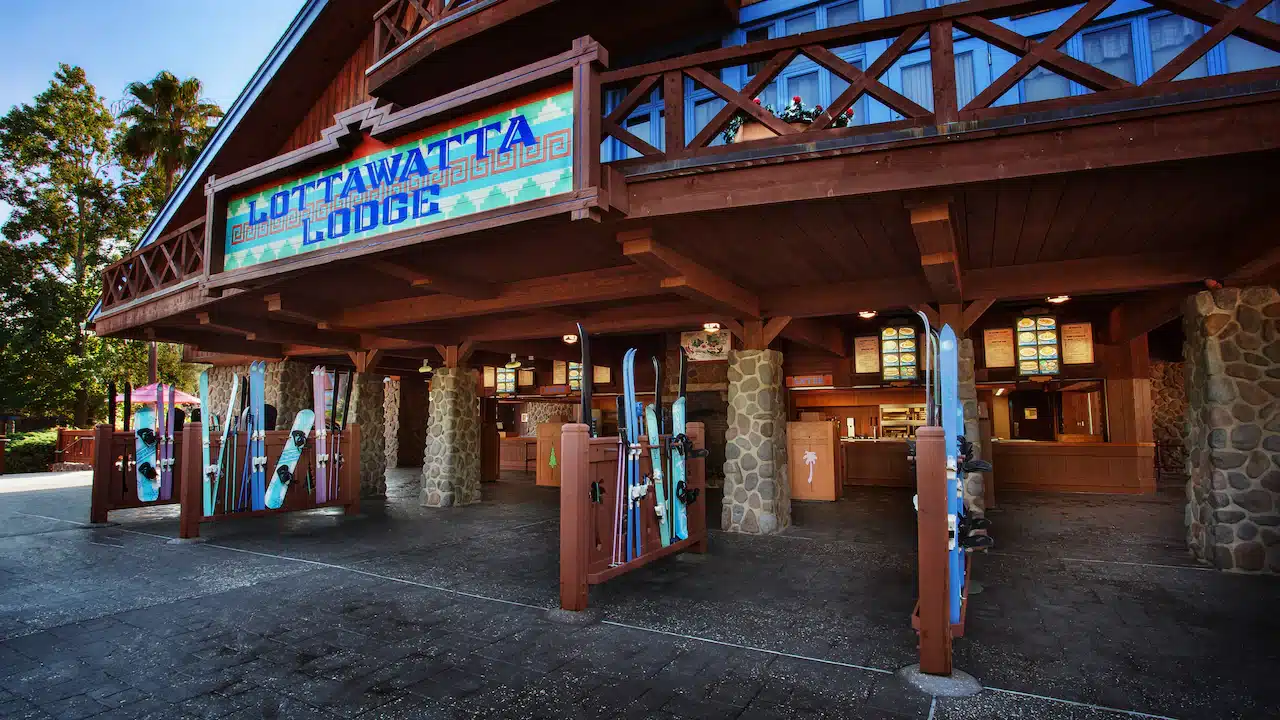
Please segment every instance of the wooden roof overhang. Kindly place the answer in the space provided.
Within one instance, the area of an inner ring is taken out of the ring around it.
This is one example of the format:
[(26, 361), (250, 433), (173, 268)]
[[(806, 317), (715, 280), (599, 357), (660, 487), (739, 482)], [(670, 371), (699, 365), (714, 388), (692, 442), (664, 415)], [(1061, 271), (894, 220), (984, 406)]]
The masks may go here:
[[(528, 215), (515, 224), (480, 225), (327, 256), (324, 261), (276, 266), (269, 271), (171, 287), (169, 296), (99, 320), (99, 332), (177, 340), (207, 351), (270, 356), (376, 352), (387, 362), (422, 357), (440, 347), (492, 350), (559, 337), (581, 320), (594, 335), (692, 328), (715, 318), (756, 344), (778, 337), (840, 355), (849, 352), (841, 325), (823, 317), (936, 302), (978, 314), (994, 301), (1065, 294), (1130, 294), (1115, 305), (1111, 337), (1138, 336), (1176, 315), (1179, 300), (1209, 277), (1224, 282), (1273, 282), (1280, 259), (1271, 195), (1280, 137), (1280, 71), (1262, 71), (1109, 90), (1055, 101), (963, 111), (937, 97), (936, 111), (881, 126), (807, 131), (723, 148), (699, 146), (670, 122), (665, 148), (637, 147), (645, 157), (595, 166), (601, 190), (593, 222), (577, 222), (563, 212)], [(646, 84), (665, 83), (667, 103), (679, 103), (680, 76), (704, 77), (700, 67), (795, 51), (792, 41), (821, 58), (815, 38), (798, 36), (599, 74), (601, 83), (627, 83), (631, 89), (619, 109), (578, 118), (575, 127), (633, 142), (617, 122)], [(995, 5), (972, 1), (892, 18), (900, 32), (931, 32), (932, 25), (965, 19), (959, 5)], [(370, 105), (341, 123), (326, 143), (391, 124), (397, 115)], [(711, 87), (733, 106), (746, 109), (753, 91)], [(1280, 33), (1269, 23), (1248, 31), (1263, 44), (1280, 48)], [(874, 66), (861, 78), (850, 75), (867, 92), (878, 92)], [(819, 30), (827, 43), (847, 42), (848, 36)], [(454, 93), (435, 102), (442, 109), (462, 96)], [(768, 82), (776, 57), (756, 78)], [(943, 53), (949, 32), (937, 33)]]

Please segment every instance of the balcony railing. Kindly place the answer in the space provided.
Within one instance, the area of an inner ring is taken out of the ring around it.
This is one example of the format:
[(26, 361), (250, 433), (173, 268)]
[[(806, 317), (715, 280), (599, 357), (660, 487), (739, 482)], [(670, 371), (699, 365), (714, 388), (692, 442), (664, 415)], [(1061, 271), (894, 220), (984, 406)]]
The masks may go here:
[(499, 3), (504, 0), (391, 0), (374, 15), (374, 39), (375, 63), (409, 42), (419, 34), (455, 21), (475, 12)]
[(105, 311), (200, 275), (204, 267), (204, 229), (205, 221), (203, 217), (160, 238), (155, 242), (138, 249), (106, 268), (103, 273), (104, 284), (100, 310)]
[[(773, 146), (806, 145), (824, 140), (862, 136), (892, 137), (893, 130), (909, 136), (932, 129), (959, 130), (1007, 116), (1058, 112), (1082, 106), (1116, 103), (1147, 103), (1159, 96), (1203, 98), (1213, 89), (1262, 81), (1269, 90), (1279, 89), (1280, 67), (1179, 81), (1175, 78), (1231, 34), (1280, 53), (1280, 26), (1256, 15), (1270, 0), (1247, 0), (1237, 8), (1211, 0), (1150, 0), (1153, 6), (1208, 26), (1203, 34), (1143, 82), (1135, 84), (1067, 54), (1060, 46), (1098, 18), (1114, 0), (1089, 0), (1044, 38), (1032, 39), (996, 23), (997, 19), (1077, 5), (1065, 0), (968, 0), (923, 10), (683, 56), (601, 73), (602, 88), (623, 99), (602, 114), (601, 131), (641, 155), (622, 164), (648, 166), (724, 155)], [(790, 126), (754, 101), (790, 64), (803, 56), (849, 84), (811, 124), (801, 127)], [(966, 37), (976, 38), (1015, 55), (1019, 60), (961, 107), (957, 98), (953, 42)], [(927, 42), (932, 86), (932, 109), (887, 86), (880, 78), (909, 52), (919, 52)], [(1039, 66), (1086, 87), (1091, 93), (1054, 99), (992, 106)], [(656, 88), (660, 92), (664, 125), (660, 146), (628, 130), (626, 124), (637, 107), (652, 97)], [(837, 119), (865, 94), (874, 98), (902, 117), (888, 122), (834, 128)], [(725, 102), (704, 126), (685, 131), (687, 79)], [(769, 128), (774, 137), (711, 147), (736, 115)], [(890, 38), (893, 42), (863, 71), (832, 50)], [(760, 68), (739, 90), (723, 80), (720, 71), (753, 63)]]

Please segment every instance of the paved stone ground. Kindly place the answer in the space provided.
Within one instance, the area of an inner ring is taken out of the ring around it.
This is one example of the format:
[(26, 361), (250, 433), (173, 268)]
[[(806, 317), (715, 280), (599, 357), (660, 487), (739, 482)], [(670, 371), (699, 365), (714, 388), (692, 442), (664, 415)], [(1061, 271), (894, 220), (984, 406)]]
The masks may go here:
[(992, 515), (1000, 549), (977, 559), (976, 576), (986, 589), (972, 599), (968, 636), (956, 641), (956, 664), (987, 686), (975, 698), (932, 700), (901, 687), (892, 671), (915, 661), (915, 639), (907, 620), (914, 597), (914, 523), (909, 494), (893, 491), (852, 491), (838, 504), (796, 504), (795, 527), (777, 538), (713, 534), (710, 554), (664, 561), (592, 590), (593, 613), (575, 623), (546, 611), (557, 603), (557, 493), (517, 481), (486, 486), (484, 504), (460, 509), (418, 508), (412, 471), (399, 471), (386, 502), (368, 503), (362, 519), (325, 511), (204, 526), (205, 544), (171, 545), (178, 523), (170, 508), (116, 513), (117, 527), (87, 529), (88, 487), (0, 487), (0, 718), (183, 717), (285, 718), (339, 717), (1062, 718), (1170, 717), (1183, 718), (1278, 717), (1280, 583), (1276, 578), (1219, 574), (1192, 565), (1182, 545), (1181, 511), (1175, 495), (1146, 498), (1008, 495)]

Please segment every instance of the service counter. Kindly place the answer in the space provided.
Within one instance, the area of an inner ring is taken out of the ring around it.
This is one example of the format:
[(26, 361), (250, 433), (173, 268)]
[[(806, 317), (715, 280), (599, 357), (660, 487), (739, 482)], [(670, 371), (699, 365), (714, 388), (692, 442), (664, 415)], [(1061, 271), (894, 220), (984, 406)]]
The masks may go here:
[(911, 471), (908, 458), (908, 441), (901, 439), (855, 439), (843, 438), (841, 442), (845, 485), (866, 486), (915, 487), (915, 478)]
[(500, 469), (504, 471), (533, 471), (536, 465), (537, 457), (537, 437), (514, 436), (502, 438), (500, 442)]
[(1118, 443), (1022, 441), (1012, 440), (995, 440), (993, 444), (994, 483), (997, 493), (1009, 490), (1112, 493), (1154, 493), (1156, 488), (1154, 465), (1155, 443), (1122, 444)]

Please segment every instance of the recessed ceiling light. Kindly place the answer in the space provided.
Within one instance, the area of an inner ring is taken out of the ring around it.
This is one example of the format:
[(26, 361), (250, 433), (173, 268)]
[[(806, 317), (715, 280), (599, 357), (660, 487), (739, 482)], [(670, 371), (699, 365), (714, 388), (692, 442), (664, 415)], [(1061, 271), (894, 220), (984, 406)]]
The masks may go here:
[(717, 322), (705, 322), (703, 325), (703, 329), (705, 333), (712, 334), (717, 333), (721, 330), (721, 325)]
[(858, 316), (864, 319), (871, 319), (877, 316), (877, 312), (870, 310), (866, 310), (858, 312)]
[(1055, 304), (1061, 304), (1067, 302), (1071, 298), (1067, 295), (1056, 295), (1054, 296), (1050, 296), (1046, 298), (1047, 302)]
[(567, 344), (576, 344), (579, 339), (578, 335), (574, 334), (566, 334), (562, 336), (563, 342)]

